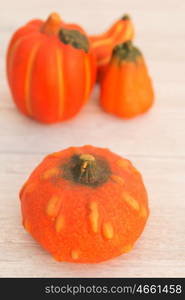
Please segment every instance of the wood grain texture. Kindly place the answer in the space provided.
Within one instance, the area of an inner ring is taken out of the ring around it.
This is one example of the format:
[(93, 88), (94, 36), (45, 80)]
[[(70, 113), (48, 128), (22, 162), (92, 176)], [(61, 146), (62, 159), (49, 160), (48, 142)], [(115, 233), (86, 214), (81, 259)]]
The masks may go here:
[[(0, 177), (0, 277), (7, 277), (153, 277), (185, 277), (185, 122), (185, 25), (184, 14), (185, 8), (185, 2), (172, 0), (157, 1), (133, 0), (91, 0), (66, 0), (40, 1), (34, 0), (27, 2), (19, 0), (15, 2), (7, 0), (1, 1), (0, 8), (1, 15), (0, 20), (1, 33), (0, 40)], [(39, 124), (21, 115), (14, 106), (6, 81), (5, 66), (5, 53), (11, 34), (20, 26), (33, 17), (44, 18), (53, 10), (58, 11), (65, 20), (81, 23), (90, 33), (97, 33), (103, 30), (115, 19), (125, 12), (130, 13), (136, 26), (137, 44), (142, 49), (148, 64), (154, 83), (156, 98), (155, 106), (149, 113), (141, 117), (128, 121), (123, 121), (107, 114), (102, 111), (98, 104), (99, 89), (96, 87), (90, 101), (77, 117), (65, 123), (49, 126)], [(89, 265), (62, 263), (55, 262), (24, 230), (21, 224), (20, 207), (18, 196), (20, 188), (33, 169), (42, 159), (48, 153), (74, 145), (83, 145), (92, 144), (109, 148), (113, 151), (132, 160), (137, 168), (141, 171), (149, 193), (151, 214), (145, 230), (141, 238), (130, 253), (104, 263)]]

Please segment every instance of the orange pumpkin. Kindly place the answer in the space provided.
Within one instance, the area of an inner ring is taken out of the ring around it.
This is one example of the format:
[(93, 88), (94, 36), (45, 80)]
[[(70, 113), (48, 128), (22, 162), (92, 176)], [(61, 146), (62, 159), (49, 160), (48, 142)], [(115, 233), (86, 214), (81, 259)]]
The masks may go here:
[(134, 47), (131, 41), (119, 45), (114, 48), (112, 58), (108, 66), (107, 66), (101, 81), (101, 87), (100, 102), (102, 106), (105, 111), (116, 115), (123, 118), (130, 118), (145, 112), (152, 106), (154, 98), (154, 94), (151, 80), (149, 76), (147, 68), (142, 54), (138, 48)]
[(131, 250), (135, 242), (139, 237), (143, 230), (149, 214), (147, 194), (140, 174), (133, 166), (130, 161), (119, 156), (106, 149), (89, 146), (79, 147), (71, 147), (65, 150), (54, 153), (46, 157), (41, 163), (33, 172), (23, 187), (20, 193), (23, 220), (23, 224), (26, 230), (48, 251), (59, 261), (90, 263), (94, 263), (104, 261), (120, 255)]
[(49, 16), (46, 22), (39, 20), (34, 20), (28, 23), (16, 31), (12, 38), (8, 49), (7, 58), (7, 71), (9, 84), (15, 103), (21, 112), (30, 117), (41, 122), (48, 123), (53, 123), (68, 119), (76, 115), (87, 100), (89, 96), (96, 79), (96, 64), (95, 57), (91, 49), (91, 46), (86, 34), (78, 25), (64, 23), (60, 18), (58, 14), (54, 13)]
[(92, 41), (92, 47), (95, 53), (97, 59), (98, 73), (98, 79), (100, 80), (106, 66), (109, 62), (111, 58), (113, 49), (116, 45), (132, 39), (133, 39), (134, 35), (134, 27), (132, 22), (129, 16), (128, 15), (124, 15), (121, 19), (117, 20), (106, 32), (100, 35), (90, 36), (90, 40)]

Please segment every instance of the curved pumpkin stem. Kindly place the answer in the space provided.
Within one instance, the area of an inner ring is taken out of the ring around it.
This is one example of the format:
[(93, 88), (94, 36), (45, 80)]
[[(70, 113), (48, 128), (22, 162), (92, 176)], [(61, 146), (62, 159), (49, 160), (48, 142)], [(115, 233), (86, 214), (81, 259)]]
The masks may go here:
[(63, 22), (58, 13), (53, 12), (53, 13), (50, 14), (48, 18), (43, 25), (41, 29), (41, 33), (42, 32), (49, 35), (56, 34), (58, 34), (58, 32), (61, 27)]

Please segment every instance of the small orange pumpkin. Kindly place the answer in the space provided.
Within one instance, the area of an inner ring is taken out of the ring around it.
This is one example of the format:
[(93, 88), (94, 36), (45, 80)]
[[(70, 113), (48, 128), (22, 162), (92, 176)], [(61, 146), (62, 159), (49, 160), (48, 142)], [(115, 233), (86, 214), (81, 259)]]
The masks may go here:
[(77, 25), (64, 23), (58, 14), (54, 13), (49, 16), (46, 22), (39, 20), (34, 20), (28, 23), (16, 31), (12, 38), (8, 49), (7, 58), (7, 70), (8, 80), (14, 101), (21, 112), (30, 117), (41, 122), (48, 123), (53, 123), (65, 120), (70, 118), (77, 114), (88, 98), (95, 82), (96, 78), (96, 64), (95, 57), (92, 51), (90, 43), (84, 30)]
[(113, 49), (116, 45), (127, 41), (133, 39), (134, 35), (134, 27), (132, 22), (129, 16), (125, 14), (122, 18), (118, 20), (104, 33), (99, 35), (91, 36), (90, 35), (90, 39), (92, 43), (92, 47), (95, 53), (97, 61), (98, 71), (98, 79), (100, 80), (106, 66), (109, 62), (111, 58)]
[(143, 230), (149, 214), (147, 193), (140, 174), (130, 162), (106, 149), (89, 146), (80, 147), (71, 147), (65, 150), (48, 155), (33, 172), (21, 190), (20, 195), (23, 220), (23, 224), (26, 230), (48, 251), (59, 261), (90, 263), (94, 263), (104, 261), (130, 251)]
[(135, 116), (145, 112), (152, 106), (154, 99), (154, 94), (151, 80), (148, 74), (148, 71), (144, 59), (140, 50), (133, 45), (131, 41), (129, 41), (122, 44), (118, 45), (114, 48), (112, 58), (104, 73), (102, 77), (101, 84), (101, 88), (100, 101), (101, 105), (105, 111), (116, 115), (123, 118), (131, 118)]

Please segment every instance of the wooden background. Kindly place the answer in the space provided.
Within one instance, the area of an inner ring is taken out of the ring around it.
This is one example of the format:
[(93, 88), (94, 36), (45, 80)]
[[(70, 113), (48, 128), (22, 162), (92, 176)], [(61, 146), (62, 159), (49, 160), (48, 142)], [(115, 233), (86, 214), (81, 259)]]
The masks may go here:
[[(13, 1), (1, 1), (0, 8), (0, 108), (0, 276), (5, 277), (142, 277), (170, 277), (185, 276), (185, 20), (185, 2), (181, 0), (148, 1), (144, 0), (95, 0), (91, 1), (87, 0), (47, 0)], [(12, 101), (6, 80), (5, 67), (5, 54), (8, 42), (13, 32), (20, 26), (33, 17), (46, 18), (51, 11), (58, 11), (65, 20), (81, 23), (89, 33), (97, 33), (107, 28), (109, 24), (126, 12), (132, 16), (136, 26), (137, 44), (144, 52), (154, 84), (156, 96), (155, 106), (148, 114), (130, 121), (124, 121), (104, 113), (98, 105), (98, 86), (94, 92), (90, 101), (78, 116), (74, 119), (65, 123), (51, 126), (41, 125), (22, 116), (15, 107)], [(18, 196), (19, 189), (33, 169), (46, 154), (73, 145), (83, 145), (92, 144), (98, 146), (107, 147), (121, 155), (133, 161), (136, 166), (142, 173), (149, 193), (151, 213), (149, 221), (143, 234), (133, 250), (128, 254), (104, 263), (89, 265), (62, 263), (55, 262), (24, 230), (21, 224), (20, 208)]]

